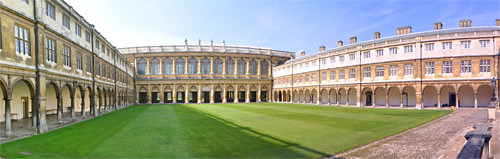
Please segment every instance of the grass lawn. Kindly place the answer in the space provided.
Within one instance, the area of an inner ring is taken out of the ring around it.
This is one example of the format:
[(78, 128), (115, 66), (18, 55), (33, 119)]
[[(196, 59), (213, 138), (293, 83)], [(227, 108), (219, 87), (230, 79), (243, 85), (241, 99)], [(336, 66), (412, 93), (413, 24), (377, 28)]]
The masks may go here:
[[(7, 143), (0, 145), (0, 154), (5, 157), (12, 158), (24, 157), (45, 158), (158, 158), (231, 158), (237, 157), (252, 158), (316, 158), (353, 148), (408, 129), (450, 113), (450, 111), (428, 110), (409, 110), (335, 107), (270, 103), (251, 103), (249, 104), (214, 104), (162, 105), (134, 106), (60, 129), (39, 135)], [(19, 154), (27, 151), (30, 155)]]

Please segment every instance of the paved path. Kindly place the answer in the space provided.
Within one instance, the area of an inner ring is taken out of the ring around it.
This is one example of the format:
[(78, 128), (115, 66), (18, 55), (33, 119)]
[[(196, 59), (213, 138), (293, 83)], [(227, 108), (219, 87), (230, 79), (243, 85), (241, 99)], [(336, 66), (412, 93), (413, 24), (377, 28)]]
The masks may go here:
[(441, 118), (409, 130), (375, 142), (343, 153), (337, 154), (336, 157), (345, 158), (378, 158), (382, 159), (395, 158), (410, 158), (414, 159), (421, 158), (456, 158), (461, 148), (465, 142), (464, 136), (467, 131), (471, 129), (473, 123), (487, 122), (487, 109), (479, 109), (475, 110), (471, 108), (463, 108)]

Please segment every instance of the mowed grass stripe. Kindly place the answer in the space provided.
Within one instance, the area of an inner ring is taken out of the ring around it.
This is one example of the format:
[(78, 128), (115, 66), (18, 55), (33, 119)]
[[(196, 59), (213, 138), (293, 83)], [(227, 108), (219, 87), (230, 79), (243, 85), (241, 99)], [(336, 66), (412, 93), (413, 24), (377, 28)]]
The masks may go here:
[[(441, 116), (449, 113), (449, 111), (426, 110), (407, 110), (364, 108), (328, 107), (323, 106), (264, 103), (256, 104), (253, 103), (249, 104), (202, 105), (193, 105), (194, 108), (210, 113), (234, 122), (240, 125), (244, 125), (271, 135), (280, 138), (293, 142), (301, 143), (305, 147), (309, 147), (325, 153), (334, 153), (362, 145), (376, 140), (408, 129), (432, 120)], [(351, 118), (356, 118), (356, 122), (350, 122)]]

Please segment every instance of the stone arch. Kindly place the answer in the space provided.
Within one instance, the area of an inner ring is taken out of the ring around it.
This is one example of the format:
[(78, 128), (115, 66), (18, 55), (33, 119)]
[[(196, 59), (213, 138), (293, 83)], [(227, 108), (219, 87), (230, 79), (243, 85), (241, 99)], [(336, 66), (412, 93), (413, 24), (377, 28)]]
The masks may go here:
[(311, 99), (311, 93), (309, 89), (306, 89), (305, 92), (305, 102), (307, 103), (311, 103), (312, 102)]
[(387, 96), (388, 94), (388, 105), (391, 106), (400, 106), (401, 104), (400, 98), (401, 94), (401, 93), (398, 87), (390, 87), (388, 90)]
[(299, 101), (300, 103), (304, 103), (305, 101), (305, 94), (303, 89), (299, 90)]
[(344, 88), (340, 88), (339, 91), (339, 104), (345, 104), (343, 105), (347, 104), (348, 97), (347, 94), (346, 90)]
[(357, 96), (356, 92), (357, 93), (355, 88), (350, 88), (348, 91), (348, 105), (356, 105), (357, 103)]
[(292, 102), (292, 94), (290, 90), (287, 90), (287, 102)]
[(297, 95), (299, 95), (297, 90), (294, 90), (292, 95), (293, 97), (293, 102), (295, 103), (299, 102), (299, 96)]
[(441, 106), (456, 106), (456, 93), (453, 86), (442, 86), (439, 91), (440, 96), (440, 100)]
[(375, 97), (374, 101), (375, 105), (384, 106), (386, 105), (386, 99), (387, 93), (386, 93), (384, 88), (380, 87), (376, 87), (378, 88), (375, 88), (375, 92), (374, 93)]
[(311, 96), (312, 100), (311, 98), (313, 104), (319, 103), (318, 102), (317, 98), (318, 96), (318, 91), (316, 89), (312, 89), (311, 92)]
[(320, 96), (321, 104), (328, 104), (329, 100), (328, 99), (329, 94), (327, 89), (322, 89), (320, 94), (321, 94)]
[(493, 91), (491, 86), (489, 85), (482, 85), (478, 87), (477, 94), (477, 106), (480, 107), (489, 107), (492, 100), (491, 100), (493, 95)]
[(329, 103), (332, 104), (337, 104), (337, 93), (336, 89), (330, 89), (329, 93), (330, 95), (329, 94), (330, 98)]
[(74, 97), (74, 94), (73, 89), (71, 85), (67, 83), (66, 83), (61, 86), (62, 87), (60, 92), (61, 92), (62, 103), (61, 104), (62, 108), (62, 112), (69, 112), (71, 109), (71, 101), (72, 103), (71, 97)]
[[(14, 81), (8, 90), (6, 89), (6, 85), (1, 84), (2, 89), (2, 93), (5, 99), (7, 98), (10, 99), (10, 111), (5, 112), (5, 100), (1, 100), (0, 102), (2, 109), (0, 112), (2, 112), (2, 116), (0, 119), (9, 123), (10, 124), (12, 119), (32, 118), (33, 116), (29, 113), (31, 112), (34, 114), (33, 100), (35, 96), (34, 95), (34, 85), (32, 85), (32, 82), (27, 79), (22, 78), (18, 78), (18, 79)], [(22, 128), (28, 128), (30, 125), (23, 125)], [(9, 132), (13, 127), (9, 127), (10, 130), (5, 130)], [(12, 117), (11, 114), (18, 114)], [(44, 112), (40, 114), (46, 114)], [(28, 109), (28, 111), (25, 110)]]
[(366, 87), (364, 88), (363, 89), (362, 97), (361, 101), (362, 105), (369, 106), (373, 105), (374, 102), (372, 101), (373, 99), (373, 92), (371, 88), (372, 87)]
[[(416, 106), (416, 91), (414, 87), (412, 86), (407, 86), (403, 88), (402, 95), (403, 95), (402, 100), (403, 98), (402, 102), (403, 106)], [(406, 94), (406, 98), (405, 96)]]
[(60, 96), (59, 87), (57, 83), (52, 81), (50, 81), (46, 83), (45, 93), (46, 101), (45, 111), (47, 116), (48, 115), (56, 114), (59, 112), (56, 110), (60, 109), (58, 107), (58, 99)]
[(438, 106), (438, 98), (437, 89), (433, 86), (426, 86), (425, 88), (424, 86), (422, 97), (423, 101), (422, 105), (425, 107), (434, 107)]
[(473, 87), (469, 85), (463, 85), (459, 87), (458, 92), (458, 105), (461, 107), (474, 107), (475, 102), (475, 98), (474, 91)]

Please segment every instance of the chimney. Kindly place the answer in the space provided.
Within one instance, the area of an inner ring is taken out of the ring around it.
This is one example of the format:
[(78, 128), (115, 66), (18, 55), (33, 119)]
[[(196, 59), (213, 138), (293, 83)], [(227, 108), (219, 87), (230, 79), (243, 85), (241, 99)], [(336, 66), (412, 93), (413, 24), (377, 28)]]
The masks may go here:
[(405, 27), (398, 27), (397, 30), (397, 35), (400, 35), (412, 33), (411, 32), (412, 29), (411, 26), (407, 26)]
[(380, 39), (380, 32), (375, 32), (374, 35), (374, 39)]
[(434, 30), (438, 30), (442, 29), (442, 23), (441, 22), (437, 22), (435, 23), (434, 24)]
[(319, 47), (319, 51), (324, 51), (325, 50), (325, 46), (324, 45)]
[(500, 19), (496, 19), (496, 26), (500, 26)]
[(300, 54), (301, 58), (303, 55), (304, 57), (306, 52), (305, 51), (301, 51)]
[(339, 47), (343, 46), (343, 41), (342, 40), (338, 41), (337, 45), (338, 43), (337, 47)]
[(471, 20), (460, 20), (460, 27), (462, 28), (467, 27), (471, 27)]
[(353, 37), (351, 37), (350, 40), (350, 44), (353, 44), (357, 42), (357, 37), (355, 36)]

